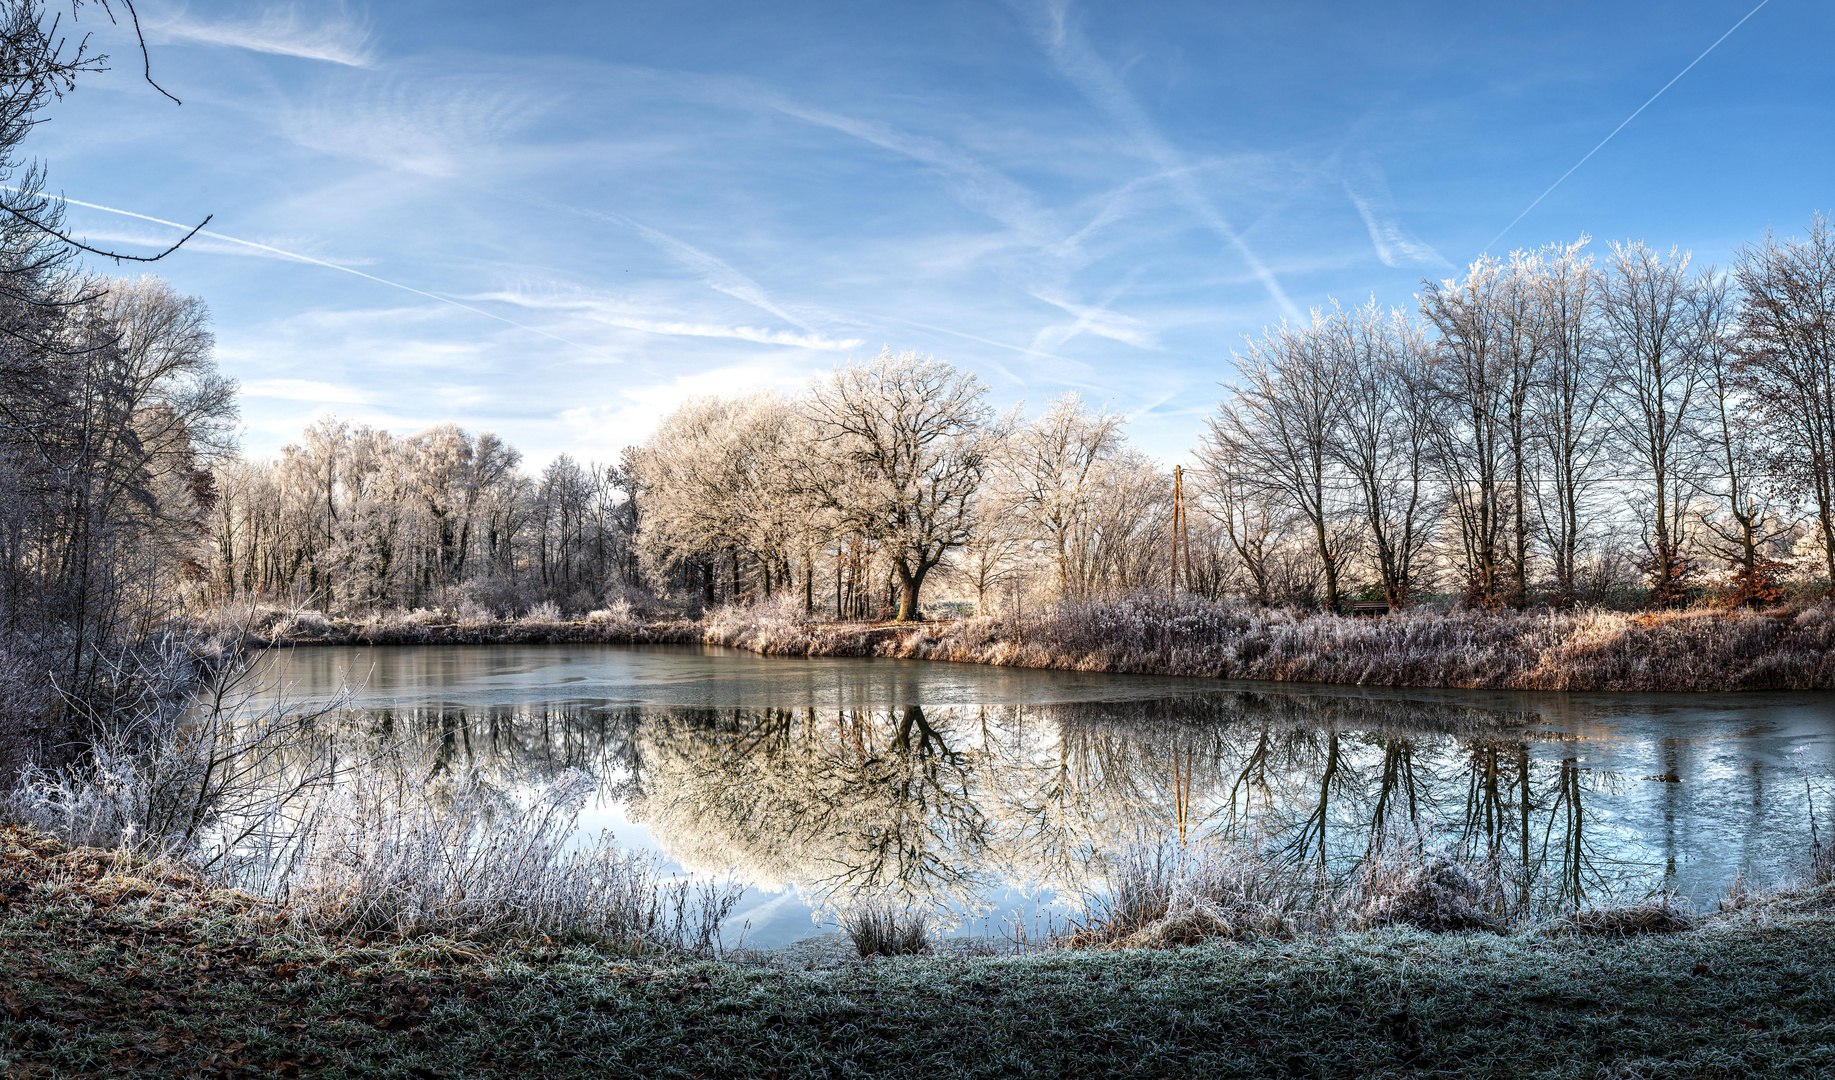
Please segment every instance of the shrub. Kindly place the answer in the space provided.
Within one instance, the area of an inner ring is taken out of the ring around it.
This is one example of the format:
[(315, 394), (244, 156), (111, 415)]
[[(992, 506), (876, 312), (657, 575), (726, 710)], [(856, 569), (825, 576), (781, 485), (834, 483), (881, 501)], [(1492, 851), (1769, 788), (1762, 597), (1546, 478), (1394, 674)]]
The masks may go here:
[(1168, 947), (1246, 935), (1291, 933), (1299, 927), (1295, 914), (1306, 907), (1312, 891), (1302, 875), (1283, 874), (1271, 860), (1242, 850), (1209, 845), (1186, 848), (1171, 844), (1130, 844), (1110, 864), (1105, 891), (1086, 893), (1082, 900), (1084, 916), (1074, 919), (1060, 943), (1070, 947)]
[(1476, 865), (1454, 858), (1444, 851), (1427, 849), (1412, 839), (1388, 845), (1383, 853), (1364, 862), (1353, 903), (1360, 922), (1371, 927), (1405, 925), (1433, 932), (1496, 929), (1503, 924), (1509, 908), (1496, 866)]
[(309, 809), (290, 857), (249, 882), (258, 892), (287, 902), (299, 918), (328, 931), (347, 934), (473, 938), (521, 934), (610, 942), (637, 951), (667, 951), (714, 957), (721, 951), (720, 927), (741, 895), (736, 887), (663, 880), (658, 856), (620, 850), (607, 833), (584, 845), (569, 846), (580, 812), (597, 787), (585, 774), (573, 769), (520, 805), (472, 775), (445, 785), (421, 782), (426, 772), (393, 754), (348, 776)]
[(563, 615), (557, 604), (552, 601), (544, 601), (528, 609), (519, 621), (522, 625), (539, 626), (553, 626), (563, 622)]

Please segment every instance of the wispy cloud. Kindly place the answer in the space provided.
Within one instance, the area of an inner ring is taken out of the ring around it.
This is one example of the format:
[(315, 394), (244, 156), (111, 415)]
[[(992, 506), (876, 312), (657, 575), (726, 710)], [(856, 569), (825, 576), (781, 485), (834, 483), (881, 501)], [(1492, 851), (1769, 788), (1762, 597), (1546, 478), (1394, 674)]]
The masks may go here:
[(1344, 189), (1356, 207), (1368, 230), (1378, 258), (1388, 267), (1451, 265), (1432, 246), (1416, 237), (1402, 224), (1384, 172), (1372, 159), (1365, 157), (1357, 160), (1346, 172), (1343, 178)]
[[(565, 344), (587, 349), (593, 348), (548, 332), (460, 302), (449, 297), (419, 289), (358, 270), (348, 266), (209, 230), (199, 228), (190, 231), (194, 234), (261, 252), (345, 273), (379, 284), (414, 294), (531, 332)], [(64, 204), (115, 214), (184, 231), (188, 226), (165, 219), (45, 192), (25, 193), (14, 187), (0, 185), (0, 189), (25, 194), (40, 194)]]
[(1158, 347), (1158, 338), (1151, 327), (1136, 318), (1110, 310), (1109, 306), (1139, 277), (1138, 268), (1115, 286), (1094, 305), (1077, 303), (1053, 291), (1037, 289), (1031, 291), (1034, 297), (1074, 316), (1074, 321), (1045, 327), (1034, 338), (1033, 349), (1041, 352), (1059, 347), (1080, 334), (1087, 332), (1142, 349), (1152, 349)]
[(322, 381), (295, 379), (264, 379), (242, 383), (240, 388), (243, 396), (335, 404), (365, 404), (371, 401), (371, 396), (355, 388)]
[(325, 154), (374, 162), (388, 167), (435, 177), (475, 176), (485, 162), (499, 161), (499, 149), (513, 134), (551, 109), (552, 101), (518, 80), (484, 77), (420, 77), (378, 74), (326, 87), (323, 95), (309, 104), (290, 106), (281, 115), (281, 129), (293, 143)]
[(966, 206), (1009, 227), (1030, 247), (1051, 248), (1063, 243), (1065, 230), (1055, 214), (1040, 206), (1031, 191), (1005, 175), (946, 143), (929, 137), (902, 132), (888, 126), (801, 104), (778, 94), (767, 94), (760, 100), (769, 107), (797, 119), (836, 130), (937, 169), (954, 197)]
[(666, 89), (679, 96), (729, 108), (774, 112), (819, 127), (830, 129), (929, 167), (941, 179), (946, 190), (964, 206), (1003, 225), (1027, 245), (1045, 251), (1063, 243), (1067, 231), (1057, 214), (1043, 205), (1031, 189), (957, 147), (933, 137), (899, 129), (881, 121), (854, 116), (806, 103), (767, 85), (743, 78), (632, 67), (619, 69), (627, 78)]
[(1168, 173), (1175, 190), (1189, 210), (1243, 259), (1270, 295), (1290, 317), (1298, 317), (1298, 309), (1287, 296), (1277, 278), (1198, 185), (1185, 159), (1168, 141), (1110, 67), (1089, 46), (1071, 20), (1064, 0), (1048, 3), (1041, 40), (1057, 68), (1088, 100), (1122, 127), (1150, 160)]
[(154, 42), (226, 46), (271, 54), (291, 56), (357, 67), (370, 67), (374, 61), (374, 44), (367, 24), (340, 11), (314, 18), (303, 17), (296, 6), (289, 4), (270, 6), (253, 18), (214, 20), (196, 19), (182, 8), (164, 19), (148, 20), (148, 38)]
[(844, 352), (858, 348), (865, 342), (858, 338), (835, 339), (812, 329), (799, 333), (746, 326), (734, 326), (677, 320), (647, 318), (630, 314), (615, 299), (584, 290), (558, 290), (542, 293), (526, 290), (508, 290), (466, 297), (472, 300), (502, 302), (537, 310), (558, 310), (572, 312), (598, 324), (658, 335), (742, 340), (755, 343), (825, 351)]
[(812, 329), (808, 324), (773, 301), (760, 284), (720, 258), (665, 233), (629, 219), (622, 219), (650, 244), (682, 265), (698, 273), (708, 287), (749, 304), (805, 330)]

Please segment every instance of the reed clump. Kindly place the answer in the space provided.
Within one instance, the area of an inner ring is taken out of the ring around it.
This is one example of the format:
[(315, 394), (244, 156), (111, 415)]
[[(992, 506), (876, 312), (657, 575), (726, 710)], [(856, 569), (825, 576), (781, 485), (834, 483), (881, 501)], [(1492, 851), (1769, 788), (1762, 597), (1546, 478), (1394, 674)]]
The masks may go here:
[(1664, 894), (1625, 904), (1600, 904), (1586, 906), (1557, 921), (1556, 928), (1603, 936), (1624, 936), (1653, 933), (1677, 933), (1692, 929), (1696, 924), (1696, 919), (1685, 903), (1675, 896)]
[(870, 903), (857, 906), (840, 915), (838, 922), (861, 958), (927, 955), (934, 950), (930, 940), (927, 914), (923, 911), (907, 912), (883, 903)]

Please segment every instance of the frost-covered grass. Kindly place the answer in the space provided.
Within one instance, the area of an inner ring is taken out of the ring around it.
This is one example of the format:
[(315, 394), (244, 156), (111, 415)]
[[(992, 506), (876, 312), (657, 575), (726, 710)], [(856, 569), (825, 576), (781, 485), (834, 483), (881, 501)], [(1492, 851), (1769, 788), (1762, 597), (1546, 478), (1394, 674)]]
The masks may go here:
[(1286, 940), (1254, 938), (1170, 950), (1054, 951), (1010, 958), (887, 958), (820, 972), (627, 956), (531, 940), (476, 944), (435, 937), (368, 942), (322, 935), (275, 907), (148, 874), (96, 852), (66, 852), (32, 835), (0, 831), (0, 1075), (45, 1077), (214, 1075), (667, 1077), (1448, 1076), (1481, 1077), (1810, 1077), (1835, 1073), (1835, 889), (1824, 887), (1717, 915), (1685, 933), (1613, 937), (1577, 933), (1429, 933), (1407, 926)]
[(1406, 611), (1380, 617), (1334, 616), (1153, 593), (1057, 607), (1017, 618), (982, 618), (905, 627), (797, 622), (776, 611), (754, 617), (733, 610), (705, 623), (705, 641), (782, 654), (903, 656), (1024, 667), (1369, 685), (1556, 690), (1682, 690), (1835, 688), (1835, 606), (1761, 612), (1708, 609), (1669, 612), (1567, 611)]
[[(1763, 611), (1705, 608), (1676, 611), (1406, 611), (1379, 617), (1340, 616), (1147, 593), (1056, 607), (1015, 618), (986, 617), (917, 624), (834, 623), (807, 617), (788, 593), (758, 605), (719, 607), (697, 621), (651, 617), (619, 603), (572, 618), (544, 605), (513, 619), (493, 619), (476, 610), (397, 612), (356, 620), (253, 606), (243, 622), (258, 643), (327, 644), (689, 643), (730, 646), (773, 655), (906, 657), (1023, 667), (1365, 685), (1582, 691), (1626, 690), (1835, 689), (1835, 605)], [(235, 620), (220, 612), (203, 619), (202, 629), (224, 635)]]

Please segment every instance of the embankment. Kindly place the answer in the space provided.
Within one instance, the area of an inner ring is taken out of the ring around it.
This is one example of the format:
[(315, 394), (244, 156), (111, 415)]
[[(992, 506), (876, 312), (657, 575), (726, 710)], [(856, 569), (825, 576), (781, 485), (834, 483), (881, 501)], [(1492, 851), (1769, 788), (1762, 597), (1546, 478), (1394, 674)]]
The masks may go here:
[(1193, 598), (1141, 595), (1117, 600), (1071, 604), (1016, 618), (980, 618), (908, 625), (811, 622), (779, 607), (720, 609), (701, 621), (510, 621), (465, 625), (409, 616), (355, 623), (325, 618), (273, 620), (249, 637), (252, 644), (698, 643), (731, 646), (770, 655), (903, 657), (1034, 668), (1379, 686), (1574, 691), (1694, 691), (1835, 688), (1835, 607), (1746, 611), (1699, 609), (1672, 612), (1532, 611), (1406, 612), (1374, 618), (1257, 609)]

